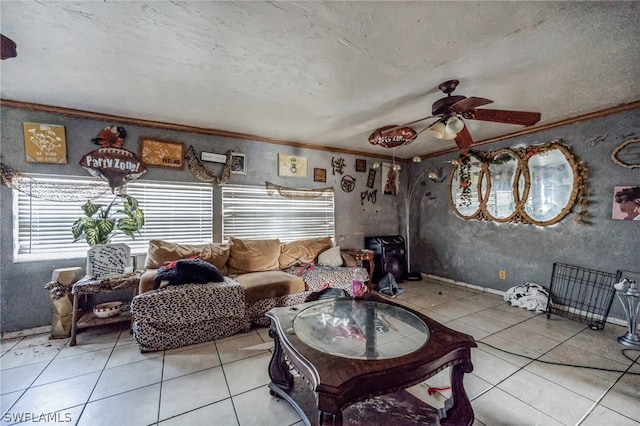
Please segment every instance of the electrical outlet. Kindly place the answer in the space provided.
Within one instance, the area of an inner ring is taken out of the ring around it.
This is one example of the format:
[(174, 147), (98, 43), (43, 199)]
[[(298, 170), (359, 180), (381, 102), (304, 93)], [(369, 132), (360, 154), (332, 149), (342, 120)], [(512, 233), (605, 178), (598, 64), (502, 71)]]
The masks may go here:
[(499, 279), (501, 280), (505, 280), (507, 279), (507, 275), (505, 270), (499, 270)]

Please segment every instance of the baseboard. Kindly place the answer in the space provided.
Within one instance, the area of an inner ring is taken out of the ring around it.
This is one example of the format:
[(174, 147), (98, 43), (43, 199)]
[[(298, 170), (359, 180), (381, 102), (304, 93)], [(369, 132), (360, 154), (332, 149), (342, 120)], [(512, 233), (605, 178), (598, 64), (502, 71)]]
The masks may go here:
[(8, 332), (2, 333), (1, 338), (3, 340), (24, 337), (51, 332), (51, 325), (47, 326), (44, 326), (21, 330), (13, 332)]
[[(503, 296), (505, 292), (498, 290), (479, 286), (470, 284), (431, 274), (426, 274), (422, 273), (422, 275), (432, 279), (441, 281), (474, 289), (481, 291)], [(612, 324), (627, 327), (627, 320), (610, 317), (608, 317), (606, 322)]]

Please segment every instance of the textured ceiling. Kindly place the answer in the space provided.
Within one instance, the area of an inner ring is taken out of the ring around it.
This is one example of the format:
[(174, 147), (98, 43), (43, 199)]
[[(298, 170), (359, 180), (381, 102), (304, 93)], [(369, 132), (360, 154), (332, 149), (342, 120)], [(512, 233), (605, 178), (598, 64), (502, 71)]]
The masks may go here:
[[(150, 120), (256, 135), (262, 137), (389, 155), (392, 151), (368, 144), (368, 135), (377, 127), (408, 122), (431, 114), (431, 104), (444, 95), (437, 88), (440, 83), (456, 77), (461, 83), (454, 94), (494, 99), (489, 108), (542, 112), (541, 125), (640, 100), (640, 2), (195, 2), (126, 2), (0, 1), (1, 33), (17, 42), (18, 57), (1, 61), (1, 98)], [(425, 131), (413, 144), (397, 148), (394, 155), (405, 158), (437, 151), (456, 145), (429, 137)], [(520, 126), (466, 120), (475, 142), (515, 132)], [(431, 122), (427, 120), (413, 127), (419, 130)]]

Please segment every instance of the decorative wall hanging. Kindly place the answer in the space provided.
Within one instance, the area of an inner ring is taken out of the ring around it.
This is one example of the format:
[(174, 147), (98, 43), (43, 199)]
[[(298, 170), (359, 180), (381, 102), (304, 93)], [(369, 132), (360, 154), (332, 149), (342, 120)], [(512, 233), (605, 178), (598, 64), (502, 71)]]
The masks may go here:
[(187, 162), (187, 164), (194, 177), (203, 182), (211, 183), (215, 183), (218, 185), (224, 185), (229, 181), (231, 173), (232, 157), (233, 152), (229, 151), (226, 155), (226, 161), (223, 170), (222, 175), (219, 177), (214, 174), (204, 166), (199, 158), (197, 153), (191, 145), (185, 155)]
[(356, 172), (366, 172), (366, 160), (362, 159), (356, 159), (355, 162), (356, 160), (355, 166)]
[(326, 169), (316, 168), (314, 168), (314, 181), (317, 182), (326, 182)]
[(121, 147), (126, 136), (126, 130), (122, 127), (107, 127), (100, 132), (97, 138), (91, 140), (102, 147), (83, 156), (79, 164), (84, 168), (92, 175), (108, 182), (113, 192), (116, 188), (134, 180), (147, 172), (146, 166), (142, 164), (134, 153)]
[(382, 178), (381, 182), (382, 190), (383, 194), (393, 195), (397, 195), (399, 190), (399, 169), (397, 165), (389, 163), (382, 163)]
[(377, 190), (372, 190), (374, 191), (362, 191), (361, 194), (361, 205), (364, 205), (365, 200), (368, 201), (372, 202), (374, 205), (376, 202), (377, 194)]
[(634, 186), (616, 186), (614, 189), (613, 198), (612, 219), (640, 221), (640, 185)]
[(373, 188), (374, 186), (376, 174), (376, 170), (374, 169), (369, 169), (369, 171), (366, 186), (370, 188)]
[(247, 175), (247, 163), (246, 154), (242, 153), (232, 153), (231, 160), (231, 174), (238, 174)]
[(409, 127), (400, 127), (397, 125), (389, 125), (375, 130), (368, 138), (370, 144), (379, 145), (385, 148), (394, 148), (403, 145), (411, 144), (417, 137), (417, 132)]
[(70, 188), (70, 185), (59, 185), (52, 183), (40, 181), (27, 176), (0, 162), (0, 183), (10, 188), (24, 193), (31, 197), (47, 200), (64, 202), (79, 201), (96, 198), (104, 194), (109, 191), (109, 187), (103, 182), (97, 182), (93, 184), (78, 184)]
[(335, 175), (337, 173), (341, 175), (343, 174), (344, 167), (346, 166), (345, 160), (344, 159), (340, 157), (336, 158), (337, 157), (332, 157), (332, 163), (331, 161), (332, 169), (332, 174)]
[(348, 193), (353, 191), (355, 187), (355, 183), (356, 179), (350, 175), (346, 175), (342, 177), (341, 182), (341, 187), (344, 191)]
[(640, 167), (640, 139), (631, 139), (623, 143), (614, 149), (611, 155), (611, 157), (615, 164), (627, 168), (631, 169)]
[(26, 162), (44, 163), (67, 164), (67, 156), (65, 130), (64, 126), (59, 125), (32, 123), (23, 123), (24, 142), (26, 158)]
[(140, 154), (141, 158), (144, 163), (152, 166), (178, 169), (182, 169), (184, 165), (184, 143), (176, 142), (163, 141), (145, 138), (140, 138)]
[(576, 212), (576, 221), (583, 224), (588, 223), (589, 213), (586, 207), (589, 203), (586, 181), (587, 169), (561, 141), (554, 141), (540, 145), (484, 152), (471, 151), (461, 155), (458, 161), (454, 163), (449, 180), (449, 202), (455, 214), (464, 219), (471, 219), (534, 224), (544, 226), (556, 223), (566, 216), (576, 204), (580, 206), (580, 210)]
[(288, 177), (307, 178), (307, 157), (299, 156), (294, 156), (282, 154), (278, 154), (278, 176), (284, 177)]
[(278, 185), (268, 181), (265, 181), (265, 188), (270, 195), (277, 191), (282, 197), (294, 199), (308, 199), (321, 197), (326, 193), (334, 193), (334, 187), (329, 187), (313, 189), (287, 187)]

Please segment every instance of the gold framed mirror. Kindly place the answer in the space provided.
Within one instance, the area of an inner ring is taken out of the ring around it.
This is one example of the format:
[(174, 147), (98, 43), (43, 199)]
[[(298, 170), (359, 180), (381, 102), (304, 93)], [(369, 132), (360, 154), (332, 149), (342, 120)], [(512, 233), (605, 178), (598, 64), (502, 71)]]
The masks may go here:
[(568, 147), (558, 140), (544, 144), (515, 149), (506, 148), (487, 152), (478, 152), (472, 151), (461, 155), (457, 163), (453, 164), (449, 182), (449, 203), (455, 214), (464, 219), (488, 220), (498, 222), (515, 222), (547, 226), (558, 222), (568, 214), (576, 203), (585, 186), (585, 173), (581, 164)]

